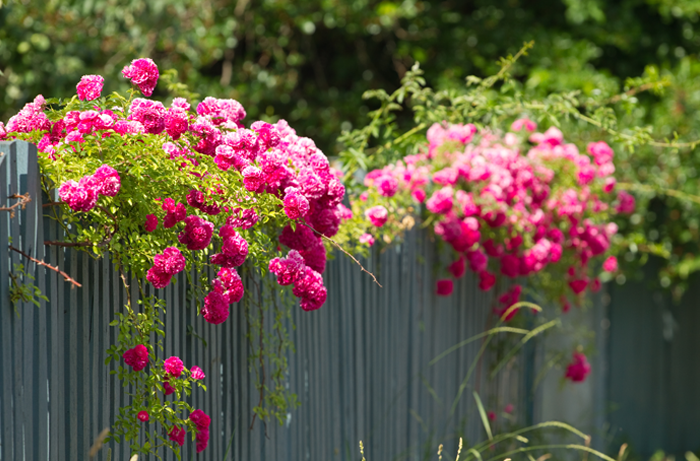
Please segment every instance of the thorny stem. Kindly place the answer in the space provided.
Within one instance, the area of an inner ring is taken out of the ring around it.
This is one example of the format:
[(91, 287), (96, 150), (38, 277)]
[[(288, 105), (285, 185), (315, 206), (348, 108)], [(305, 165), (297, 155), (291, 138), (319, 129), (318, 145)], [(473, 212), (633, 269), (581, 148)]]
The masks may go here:
[(15, 218), (15, 211), (14, 211), (17, 207), (21, 207), (21, 209), (26, 209), (26, 204), (30, 202), (31, 198), (29, 192), (26, 193), (21, 195), (19, 194), (15, 194), (8, 196), (8, 199), (20, 199), (17, 203), (8, 207), (0, 207), (0, 211), (6, 211), (10, 212), (10, 218)]
[(25, 257), (31, 261), (36, 263), (56, 272), (62, 276), (63, 276), (65, 281), (69, 282), (78, 287), (82, 287), (82, 285), (75, 280), (66, 273), (62, 271), (56, 267), (49, 264), (43, 261), (34, 258), (22, 251), (16, 248), (9, 244), (8, 248), (20, 254)]
[(330, 242), (349, 257), (360, 267), (363, 272), (365, 272), (371, 276), (376, 284), (381, 288), (384, 288), (378, 281), (375, 275), (367, 270), (362, 265), (354, 256), (344, 249), (335, 241), (331, 238), (324, 235), (306, 224), (302, 224), (308, 227), (315, 233), (322, 237), (324, 239)]

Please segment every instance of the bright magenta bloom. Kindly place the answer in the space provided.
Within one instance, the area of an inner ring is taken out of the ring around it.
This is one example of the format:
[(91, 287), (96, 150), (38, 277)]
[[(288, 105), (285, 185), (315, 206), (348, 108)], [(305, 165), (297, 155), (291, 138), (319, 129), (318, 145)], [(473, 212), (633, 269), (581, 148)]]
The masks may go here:
[(603, 264), (603, 269), (607, 272), (616, 272), (618, 268), (618, 262), (616, 257), (615, 256), (611, 256), (607, 258)]
[(97, 75), (83, 75), (76, 87), (78, 96), (81, 101), (88, 101), (96, 99), (100, 97), (104, 82), (104, 77)]
[(130, 79), (132, 83), (138, 86), (140, 90), (145, 96), (150, 97), (155, 89), (159, 76), (159, 72), (155, 63), (149, 58), (142, 58), (132, 61), (131, 65), (125, 66), (122, 71), (123, 77)]
[(180, 376), (184, 368), (182, 360), (179, 357), (173, 356), (164, 361), (164, 368), (167, 373), (176, 378)]
[(138, 419), (142, 422), (148, 422), (150, 417), (149, 418), (149, 413), (146, 411), (140, 411), (137, 416)]

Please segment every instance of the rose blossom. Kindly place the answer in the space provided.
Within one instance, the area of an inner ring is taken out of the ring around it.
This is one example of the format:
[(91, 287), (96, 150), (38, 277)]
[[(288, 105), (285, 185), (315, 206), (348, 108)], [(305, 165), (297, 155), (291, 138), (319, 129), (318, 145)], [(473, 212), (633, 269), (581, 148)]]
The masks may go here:
[(159, 76), (159, 72), (155, 63), (149, 58), (142, 58), (134, 60), (130, 65), (124, 67), (122, 71), (123, 77), (130, 79), (132, 83), (138, 86), (140, 90), (145, 96), (150, 97), (155, 89)]
[(96, 99), (100, 97), (104, 82), (104, 77), (97, 75), (83, 75), (76, 87), (78, 96), (81, 101), (88, 101)]

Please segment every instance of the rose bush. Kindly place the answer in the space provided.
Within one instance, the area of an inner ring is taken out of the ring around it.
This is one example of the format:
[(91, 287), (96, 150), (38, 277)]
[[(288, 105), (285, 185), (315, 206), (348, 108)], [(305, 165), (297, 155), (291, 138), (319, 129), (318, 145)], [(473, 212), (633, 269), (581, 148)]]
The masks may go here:
[[(245, 125), (246, 111), (239, 102), (208, 97), (195, 106), (183, 98), (174, 98), (168, 107), (159, 101), (140, 97), (153, 95), (160, 74), (157, 65), (150, 59), (136, 59), (121, 71), (136, 87), (127, 98), (118, 94), (102, 95), (103, 77), (86, 74), (76, 86), (77, 94), (68, 100), (37, 98), (0, 127), (0, 139), (24, 139), (38, 144), (44, 190), (57, 201), (51, 203), (52, 213), (65, 230), (67, 241), (54, 244), (73, 246), (99, 256), (108, 252), (120, 271), (126, 286), (128, 274), (160, 290), (172, 283), (174, 276), (185, 271), (190, 281), (200, 280), (201, 314), (208, 323), (219, 324), (227, 320), (232, 304), (243, 300), (250, 331), (258, 332), (264, 307), (245, 296), (252, 284), (266, 283), (270, 293), (278, 292), (267, 272), (276, 275), (280, 286), (290, 285), (303, 310), (319, 309), (328, 295), (322, 279), (326, 261), (324, 238), (333, 237), (349, 210), (341, 205), (345, 192), (340, 173), (331, 167), (326, 157), (309, 138), (299, 137), (283, 119), (274, 124), (258, 121)], [(155, 350), (161, 348), (161, 342), (149, 342), (151, 332), (164, 334), (157, 313), (170, 307), (154, 296), (143, 296), (138, 305), (129, 303), (112, 324), (119, 328), (119, 342), (109, 347), (109, 360), (119, 361), (118, 377), (134, 386), (132, 403), (121, 411), (110, 437), (136, 441), (142, 424), (159, 424), (164, 428), (154, 441), (149, 439), (137, 451), (153, 453), (164, 444), (177, 451), (188, 431), (194, 436), (198, 453), (207, 447), (209, 418), (201, 409), (194, 410), (181, 399), (196, 385), (204, 388), (205, 371), (194, 364), (185, 364), (177, 357), (156, 360)], [(261, 417), (286, 415), (286, 406), (296, 403), (283, 384), (284, 354), (290, 343), (275, 331), (263, 340), (251, 359), (262, 359), (264, 354), (281, 354), (268, 386), (263, 375), (259, 388), (267, 400), (256, 411)], [(205, 268), (217, 267), (216, 278), (206, 281)]]
[[(584, 154), (573, 144), (566, 143), (561, 131), (553, 126), (543, 133), (535, 132), (537, 124), (529, 119), (517, 119), (506, 134), (487, 128), (479, 130), (472, 124), (435, 123), (427, 130), (426, 141), (416, 154), (407, 155), (402, 160), (368, 172), (362, 181), (366, 188), (353, 202), (353, 214), (366, 217), (366, 233), (359, 238), (360, 243), (372, 245), (376, 238), (387, 243), (394, 241), (413, 225), (414, 217), (420, 217), (451, 250), (452, 260), (443, 266), (435, 287), (437, 296), (450, 296), (453, 291), (453, 279), (460, 279), (468, 268), (478, 275), (480, 290), (498, 290), (494, 313), (506, 321), (512, 320), (520, 309), (509, 309), (520, 301), (523, 290), (520, 284), (506, 284), (504, 279), (516, 280), (526, 276), (532, 292), (547, 292), (547, 298), (560, 300), (561, 310), (566, 313), (572, 302), (579, 306), (586, 291), (597, 292), (601, 286), (599, 272), (617, 272), (616, 258), (610, 255), (603, 264), (602, 259), (609, 251), (618, 227), (610, 218), (618, 214), (631, 214), (634, 210), (634, 197), (624, 191), (615, 192), (614, 151), (604, 142), (589, 143)], [(574, 381), (582, 381), (586, 374), (578, 373)]]

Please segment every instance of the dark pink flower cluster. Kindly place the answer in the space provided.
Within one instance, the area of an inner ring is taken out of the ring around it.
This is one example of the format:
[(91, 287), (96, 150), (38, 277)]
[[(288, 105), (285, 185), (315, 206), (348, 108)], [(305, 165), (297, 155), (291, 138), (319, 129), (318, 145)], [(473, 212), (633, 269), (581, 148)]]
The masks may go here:
[(218, 278), (212, 282), (212, 291), (206, 295), (202, 312), (203, 317), (208, 323), (217, 324), (223, 323), (229, 317), (229, 312), (230, 304), (238, 302), (242, 299), (244, 292), (244, 287), (239, 275), (234, 268), (222, 267), (218, 273)]
[(210, 417), (201, 410), (197, 409), (191, 413), (189, 419), (196, 427), (197, 432), (196, 439), (196, 449), (197, 453), (202, 452), (207, 447), (210, 436), (209, 432), (209, 428), (211, 421)]
[(139, 122), (143, 126), (145, 133), (156, 134), (161, 134), (165, 129), (165, 121), (166, 109), (161, 102), (140, 98), (136, 98), (132, 102), (129, 108), (129, 113), (128, 120)]
[(303, 258), (306, 265), (320, 273), (325, 272), (326, 256), (325, 249), (323, 245), (322, 238), (317, 235), (309, 227), (302, 225), (298, 225), (295, 231), (290, 226), (286, 226), (283, 230), (279, 238), (279, 242), (293, 250), (297, 250)]
[[(494, 286), (498, 274), (511, 278), (535, 274), (550, 266), (564, 263), (572, 267), (568, 274), (566, 266), (560, 269), (560, 274), (567, 274), (564, 283), (576, 296), (587, 289), (599, 289), (600, 280), (590, 282), (587, 275), (590, 260), (607, 252), (618, 227), (611, 222), (598, 222), (601, 212), (633, 213), (635, 198), (623, 190), (619, 193), (614, 211), (609, 204), (615, 199), (610, 196), (614, 189), (614, 151), (604, 142), (591, 143), (583, 154), (574, 145), (565, 143), (563, 135), (555, 126), (542, 133), (536, 133), (536, 123), (522, 118), (514, 123), (510, 132), (502, 136), (486, 131), (479, 133), (473, 125), (450, 125), (434, 124), (427, 132), (428, 148), (422, 153), (406, 156), (402, 161), (368, 173), (365, 178), (366, 191), (359, 198), (368, 220), (375, 227), (385, 226), (389, 211), (383, 206), (388, 196), (424, 204), (427, 211), (433, 215), (435, 233), (451, 246), (458, 257), (447, 269), (454, 278), (462, 277), (467, 266), (479, 275), (479, 288), (487, 291)], [(512, 290), (502, 297), (502, 312), (517, 301), (520, 294)], [(453, 291), (448, 278), (437, 281), (437, 294), (446, 295)]]
[(146, 97), (150, 97), (155, 89), (159, 76), (159, 72), (155, 63), (149, 58), (140, 58), (135, 60), (129, 65), (123, 68), (122, 73), (125, 78), (130, 79), (133, 84), (135, 84)]
[(209, 245), (213, 233), (214, 225), (210, 222), (196, 215), (190, 215), (185, 218), (185, 228), (178, 236), (178, 241), (186, 246), (188, 250), (202, 250)]
[(583, 382), (590, 373), (591, 371), (591, 365), (589, 364), (585, 355), (576, 351), (573, 355), (573, 359), (571, 363), (567, 366), (565, 377), (573, 382)]
[(156, 255), (154, 258), (154, 265), (147, 272), (147, 280), (156, 288), (163, 288), (170, 283), (172, 276), (184, 270), (186, 263), (186, 259), (178, 249), (174, 247), (169, 247), (164, 250), (163, 254)]
[(304, 260), (297, 250), (291, 250), (286, 258), (275, 258), (270, 261), (269, 266), (270, 272), (276, 275), (278, 283), (284, 286), (293, 284), (298, 280), (305, 275), (306, 267)]
[(67, 203), (72, 210), (87, 212), (94, 208), (97, 202), (99, 195), (114, 197), (119, 192), (121, 185), (120, 177), (117, 171), (108, 165), (101, 165), (93, 175), (84, 176), (77, 182), (73, 180), (69, 180), (63, 183), (59, 189), (59, 196), (63, 202)]
[(173, 426), (171, 430), (168, 435), (170, 440), (176, 442), (180, 446), (184, 446), (184, 440), (186, 433), (186, 428), (181, 428), (177, 426)]
[(144, 226), (146, 231), (150, 233), (156, 230), (158, 223), (158, 217), (152, 214), (148, 214), (146, 218), (146, 221)]
[(227, 218), (227, 224), (235, 228), (240, 228), (244, 230), (252, 227), (259, 221), (259, 217), (256, 211), (252, 208), (248, 209), (243, 209), (237, 208), (233, 210), (233, 214)]
[(244, 263), (248, 253), (248, 242), (235, 230), (233, 226), (226, 224), (219, 229), (219, 234), (222, 239), (221, 252), (211, 256), (210, 261), (214, 264), (227, 268), (231, 268), (239, 266)]
[(84, 75), (76, 86), (78, 98), (82, 101), (90, 101), (100, 97), (104, 82), (104, 77), (97, 75)]
[(305, 274), (294, 283), (293, 294), (300, 299), (300, 305), (303, 310), (308, 311), (315, 310), (321, 307), (326, 300), (327, 296), (327, 291), (323, 283), (323, 279), (320, 273), (314, 270), (310, 267), (306, 267)]
[(291, 250), (286, 258), (276, 258), (271, 261), (269, 268), (272, 273), (278, 276), (278, 283), (285, 285), (294, 284), (293, 292), (296, 297), (300, 298), (300, 305), (305, 310), (314, 310), (320, 308), (326, 300), (327, 291), (323, 283), (322, 274), (325, 270), (326, 254), (321, 238), (314, 234), (313, 230), (303, 225), (298, 225), (295, 231), (289, 225), (284, 228), (279, 240)]
[(163, 202), (162, 206), (162, 210), (166, 212), (166, 216), (164, 218), (164, 222), (163, 224), (165, 229), (171, 228), (180, 222), (184, 221), (187, 214), (185, 206), (181, 203), (177, 203), (171, 198), (166, 198)]
[(217, 215), (221, 212), (221, 208), (217, 205), (215, 203), (211, 203), (203, 192), (195, 190), (191, 190), (186, 197), (187, 204), (192, 207), (198, 209), (203, 212), (209, 215)]
[(126, 364), (132, 367), (134, 371), (140, 371), (145, 368), (148, 364), (149, 358), (149, 352), (145, 345), (139, 344), (133, 348), (128, 350), (124, 352), (123, 357)]

